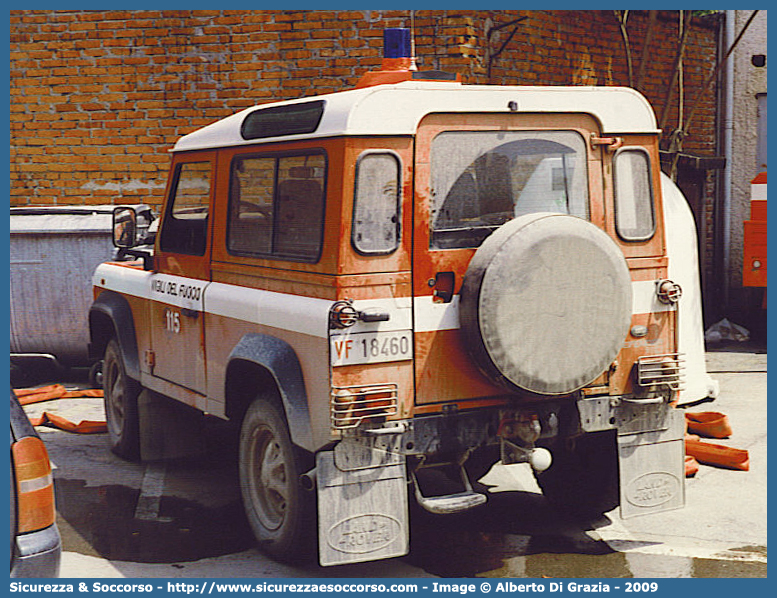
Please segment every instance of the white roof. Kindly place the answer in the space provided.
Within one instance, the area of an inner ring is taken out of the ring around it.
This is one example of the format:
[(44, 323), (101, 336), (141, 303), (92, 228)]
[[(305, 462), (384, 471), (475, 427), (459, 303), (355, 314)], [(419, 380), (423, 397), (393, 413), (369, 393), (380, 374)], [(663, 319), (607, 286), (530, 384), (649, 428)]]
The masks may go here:
[[(602, 134), (652, 133), (658, 132), (654, 111), (643, 95), (632, 89), (623, 87), (553, 86), (487, 86), (435, 81), (407, 81), (397, 84), (381, 85), (251, 107), (180, 138), (172, 150), (179, 151), (265, 143), (282, 140), (306, 139), (350, 135), (414, 135), (421, 119), (428, 114), (445, 112), (480, 113), (508, 112), (508, 102), (517, 102), (517, 112), (553, 112), (590, 114), (599, 121)], [(241, 125), (248, 114), (264, 108), (313, 101), (324, 100), (325, 106), (321, 121), (315, 133), (246, 140), (241, 136)]]

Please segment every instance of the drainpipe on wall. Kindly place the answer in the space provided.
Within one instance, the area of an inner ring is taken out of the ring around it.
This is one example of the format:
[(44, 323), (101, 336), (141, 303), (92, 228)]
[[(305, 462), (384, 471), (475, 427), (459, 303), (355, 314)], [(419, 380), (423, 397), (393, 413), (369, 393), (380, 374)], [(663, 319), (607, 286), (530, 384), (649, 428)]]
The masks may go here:
[[(733, 54), (726, 60), (725, 73), (723, 148), (726, 161), (723, 176), (722, 221), (723, 253), (723, 299), (724, 309), (728, 310), (731, 279), (730, 265), (732, 184), (733, 136), (734, 68), (734, 58)], [(725, 31), (723, 53), (727, 52), (734, 40), (736, 11), (728, 9), (725, 13)]]

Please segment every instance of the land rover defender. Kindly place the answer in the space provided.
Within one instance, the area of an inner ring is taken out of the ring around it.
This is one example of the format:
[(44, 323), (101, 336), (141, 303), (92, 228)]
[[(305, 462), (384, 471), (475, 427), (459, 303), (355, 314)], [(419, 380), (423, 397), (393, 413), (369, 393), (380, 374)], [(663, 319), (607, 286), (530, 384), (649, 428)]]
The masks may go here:
[[(278, 559), (294, 559), (313, 549), (324, 566), (404, 555), (409, 547), (408, 501), (441, 515), (483, 505), (489, 493), (477, 482), (495, 463), (529, 463), (545, 496), (567, 512), (590, 518), (619, 507), (623, 518), (684, 505), (684, 417), (675, 406), (685, 381), (704, 395), (716, 392), (699, 359), (700, 307), (693, 222), (682, 195), (660, 171), (656, 119), (649, 103), (635, 90), (619, 87), (536, 87), (465, 85), (447, 73), (417, 71), (403, 49), (348, 91), (254, 106), (183, 137), (173, 146), (169, 181), (153, 247), (137, 245), (132, 208), (116, 208), (116, 242), (129, 259), (100, 265), (94, 275), (94, 303), (90, 312), (91, 352), (102, 358), (106, 412), (112, 449), (126, 458), (141, 459), (145, 435), (160, 434), (160, 427), (144, 427), (144, 411), (160, 395), (238, 425), (240, 485), (247, 515), (259, 545)], [(440, 475), (456, 487), (439, 493)]]

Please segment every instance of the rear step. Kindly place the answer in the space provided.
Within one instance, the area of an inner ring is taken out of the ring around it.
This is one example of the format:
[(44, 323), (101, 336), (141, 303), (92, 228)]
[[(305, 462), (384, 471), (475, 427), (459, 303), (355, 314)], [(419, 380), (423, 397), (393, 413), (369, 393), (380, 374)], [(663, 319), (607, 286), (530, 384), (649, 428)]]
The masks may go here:
[(450, 463), (429, 465), (425, 467), (434, 467), (451, 466), (459, 468), (461, 480), (465, 491), (436, 496), (423, 496), (415, 471), (412, 474), (416, 500), (420, 506), (429, 512), (436, 514), (452, 514), (462, 512), (483, 504), (487, 501), (487, 496), (474, 491), (463, 466)]

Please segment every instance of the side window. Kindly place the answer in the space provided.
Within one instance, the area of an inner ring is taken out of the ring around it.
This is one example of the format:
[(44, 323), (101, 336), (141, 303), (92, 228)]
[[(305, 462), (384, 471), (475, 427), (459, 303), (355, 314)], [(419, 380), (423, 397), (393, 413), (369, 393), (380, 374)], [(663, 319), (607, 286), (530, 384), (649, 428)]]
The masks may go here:
[(164, 251), (193, 255), (204, 255), (207, 238), (207, 225), (210, 197), (211, 175), (211, 162), (193, 162), (178, 165), (169, 202), (168, 214), (161, 231), (160, 248)]
[(272, 249), (272, 233), (276, 158), (239, 158), (232, 163), (230, 194), (230, 217), (228, 243), (228, 249), (235, 253), (253, 253), (270, 254)]
[(352, 245), (361, 254), (389, 254), (397, 249), (400, 237), (400, 213), (401, 199), (400, 166), (399, 159), (394, 153), (377, 152), (363, 154), (357, 162), (352, 233)]
[(230, 253), (263, 256), (311, 262), (318, 261), (323, 241), (324, 202), (326, 162), (324, 153), (287, 156), (242, 156), (234, 159), (231, 168), (229, 225), (227, 243)]
[(617, 233), (624, 241), (640, 241), (649, 239), (655, 231), (655, 220), (650, 159), (648, 153), (641, 149), (636, 148), (619, 150), (614, 157), (614, 168), (615, 216)]

